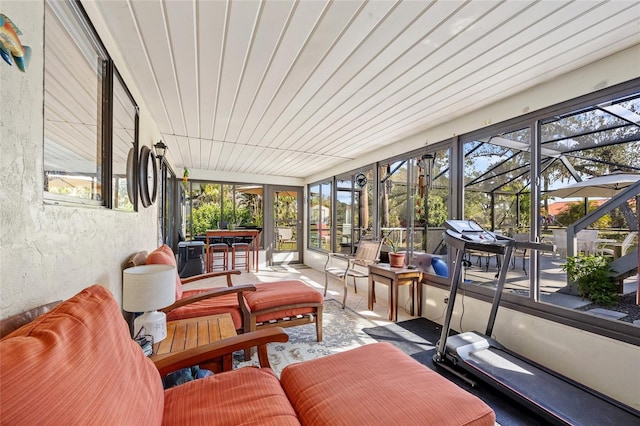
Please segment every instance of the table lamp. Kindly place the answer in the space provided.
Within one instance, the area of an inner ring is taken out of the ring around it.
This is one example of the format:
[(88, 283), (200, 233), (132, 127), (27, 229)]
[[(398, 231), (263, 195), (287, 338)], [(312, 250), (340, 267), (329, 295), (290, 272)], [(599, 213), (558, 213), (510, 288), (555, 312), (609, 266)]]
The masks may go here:
[(130, 312), (145, 312), (134, 319), (134, 336), (140, 334), (151, 335), (155, 343), (167, 338), (166, 313), (156, 311), (172, 304), (175, 300), (176, 268), (169, 265), (160, 265), (155, 264), (132, 267), (123, 271), (123, 310)]

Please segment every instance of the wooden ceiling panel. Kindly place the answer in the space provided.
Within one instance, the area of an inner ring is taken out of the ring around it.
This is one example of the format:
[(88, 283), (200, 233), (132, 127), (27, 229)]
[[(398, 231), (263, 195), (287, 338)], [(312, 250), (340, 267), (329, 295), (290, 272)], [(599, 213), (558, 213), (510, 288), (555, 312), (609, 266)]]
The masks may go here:
[[(429, 52), (421, 41), (440, 20), (453, 13), (459, 5), (457, 2), (441, 2), (427, 9), (425, 2), (409, 2), (401, 5), (389, 16), (343, 67), (323, 88), (310, 105), (309, 113), (316, 117), (313, 126), (303, 125), (292, 134), (290, 144), (300, 144), (305, 148), (318, 147), (318, 140), (328, 138), (341, 127), (363, 113), (367, 114), (385, 96), (380, 96), (393, 81), (413, 66)], [(405, 53), (413, 47), (425, 50), (418, 55)], [(353, 116), (345, 117), (355, 108), (361, 109)], [(407, 27), (402, 27), (401, 23), (412, 23)], [(351, 75), (350, 70), (358, 71)], [(386, 47), (381, 51), (380, 46)]]
[(640, 42), (640, 2), (573, 2), (535, 1), (485, 2), (464, 0), (433, 2), (405, 1), (240, 1), (128, 1), (98, 4), (126, 63), (116, 66), (127, 67), (170, 149), (169, 159), (175, 167), (306, 177), (366, 153), (549, 80)]
[[(166, 124), (173, 134), (186, 135), (186, 129), (176, 74), (176, 67), (180, 65), (174, 61), (170, 38), (175, 36), (169, 33), (167, 26), (168, 17), (163, 3), (152, 1), (144, 1), (142, 2), (131, 2), (132, 9), (142, 37), (145, 54), (149, 61), (153, 76), (160, 91), (161, 95), (162, 108), (166, 113), (166, 119), (161, 120), (160, 124)], [(190, 5), (186, 1), (184, 5)], [(193, 66), (189, 63), (188, 67)]]
[(362, 4), (358, 2), (335, 2), (330, 5), (314, 27), (309, 37), (286, 76), (264, 115), (257, 125), (253, 133), (254, 137), (260, 140), (264, 144), (271, 145), (272, 141), (266, 134), (273, 124), (283, 112), (292, 99), (308, 82), (317, 68), (333, 48), (353, 16)]
[[(272, 125), (264, 138), (271, 141), (270, 146), (278, 147), (287, 146), (286, 137), (297, 129), (318, 122), (318, 117), (305, 112), (330, 94), (326, 84), (333, 78), (335, 74), (345, 69), (344, 66), (361, 47), (366, 40), (374, 33), (376, 28), (384, 18), (394, 10), (397, 3), (389, 2), (372, 2), (365, 5), (357, 11), (348, 27), (344, 31), (331, 50), (320, 63), (308, 80), (300, 89), (292, 99), (283, 112)], [(347, 70), (349, 80), (358, 71), (354, 68)]]
[[(370, 127), (367, 121), (357, 117), (370, 119), (373, 114), (377, 122), (392, 121), (399, 122), (408, 117), (418, 114), (429, 118), (429, 122), (442, 116), (442, 105), (450, 104), (458, 98), (462, 101), (470, 102), (468, 91), (462, 92), (463, 89), (481, 84), (484, 90), (497, 90), (496, 84), (505, 79), (517, 78), (527, 81), (523, 74), (531, 67), (531, 61), (521, 67), (514, 66), (520, 58), (511, 58), (496, 48), (476, 56), (474, 63), (452, 62), (456, 58), (460, 61), (471, 57), (473, 50), (479, 51), (478, 46), (467, 40), (460, 45), (468, 47), (456, 55), (448, 50), (455, 45), (451, 42), (440, 56), (434, 55), (427, 59), (437, 62), (439, 66), (420, 80), (415, 80), (411, 87), (404, 91), (399, 88), (404, 79), (411, 78), (415, 68), (396, 80), (389, 86), (384, 88), (380, 93), (387, 100), (377, 103), (376, 108), (369, 110), (366, 114), (352, 116), (345, 113), (343, 121), (349, 124), (343, 130), (350, 132), (340, 134), (342, 138), (334, 141), (332, 145), (325, 145), (326, 152), (331, 152), (331, 148), (357, 137), (358, 141), (368, 140), (369, 136), (380, 135), (381, 127)], [(426, 119), (421, 125), (412, 120), (408, 124), (421, 128), (429, 123)], [(545, 63), (546, 57), (537, 58), (537, 63)], [(483, 40), (476, 33), (471, 40)], [(518, 54), (527, 59), (531, 57), (523, 52)], [(317, 143), (317, 139), (310, 138), (308, 143)], [(385, 111), (376, 116), (377, 111), (388, 107)], [(424, 87), (423, 93), (414, 89)], [(393, 129), (400, 129), (404, 126), (399, 124)], [(363, 138), (363, 127), (368, 127)], [(320, 138), (328, 136), (325, 134), (319, 134)], [(333, 123), (332, 130), (339, 126)], [(553, 54), (548, 49), (546, 55)], [(494, 77), (499, 73), (500, 78)]]
[(288, 26), (295, 4), (279, 1), (264, 3), (256, 30), (255, 36), (252, 41), (251, 52), (247, 59), (246, 70), (242, 77), (241, 84), (238, 84), (237, 91), (231, 117), (225, 130), (223, 139), (231, 141), (238, 141), (239, 134), (246, 122), (246, 118), (253, 105), (258, 94), (261, 90), (264, 80), (274, 60), (274, 55), (279, 47), (284, 30)]
[(195, 17), (195, 3), (173, 2), (165, 2), (165, 10), (170, 47), (166, 53), (170, 58), (178, 95), (180, 115), (174, 119), (181, 122), (182, 127), (186, 129), (184, 134), (193, 135), (198, 135), (199, 129), (198, 59), (197, 28)]
[[(197, 19), (198, 75), (197, 73), (198, 95), (197, 104), (199, 108), (199, 132), (190, 135), (212, 140), (217, 96), (219, 84), (219, 74), (225, 37), (227, 3), (220, 1), (206, 1), (196, 3)], [(207, 157), (205, 164), (209, 162)]]
[[(265, 78), (248, 115), (244, 126), (241, 130), (237, 142), (245, 143), (250, 140), (258, 124), (263, 118), (274, 98), (278, 93), (291, 68), (295, 63), (299, 53), (310, 36), (316, 22), (322, 14), (328, 4), (318, 1), (297, 3), (290, 22), (285, 29), (284, 35)], [(258, 146), (266, 143), (258, 137), (251, 141)]]
[(221, 76), (217, 99), (213, 139), (218, 140), (225, 140), (225, 135), (237, 96), (238, 89), (246, 70), (246, 64), (248, 56), (251, 52), (253, 40), (261, 9), (261, 2), (234, 2), (230, 9), (228, 23), (226, 28), (227, 34), (223, 59), (221, 66)]

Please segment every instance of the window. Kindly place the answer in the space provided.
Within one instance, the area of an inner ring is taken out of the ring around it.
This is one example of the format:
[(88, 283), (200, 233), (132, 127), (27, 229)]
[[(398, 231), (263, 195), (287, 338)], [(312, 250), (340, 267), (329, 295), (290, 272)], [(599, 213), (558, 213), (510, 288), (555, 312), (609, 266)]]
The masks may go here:
[[(524, 128), (464, 143), (464, 212), (462, 217), (476, 222), (485, 229), (490, 230), (502, 235), (513, 237), (522, 235), (526, 239), (530, 231), (530, 133), (529, 128)], [(465, 282), (481, 285), (491, 284), (500, 265), (500, 259), (497, 255), (471, 251), (468, 257), (475, 267), (466, 269)], [(523, 296), (528, 296), (529, 282), (528, 275), (523, 273), (519, 275), (512, 273), (515, 277), (511, 280), (508, 291)], [(528, 261), (524, 257), (519, 261), (528, 266)], [(519, 272), (524, 270), (519, 263)]]
[(118, 73), (116, 73), (113, 84), (113, 107), (112, 148), (113, 156), (112, 165), (112, 184), (113, 192), (112, 205), (114, 209), (134, 211), (137, 198), (136, 179), (138, 143), (137, 138), (138, 109), (136, 105)]
[[(637, 174), (640, 170), (640, 127), (636, 118), (640, 110), (640, 98), (635, 81), (611, 89), (608, 95), (594, 94), (495, 126), (498, 130), (486, 129), (461, 137), (461, 150), (464, 156), (464, 204), (462, 218), (475, 220), (486, 228), (521, 241), (537, 239), (553, 247), (554, 251), (534, 252), (516, 249), (507, 273), (503, 303), (513, 309), (522, 309), (556, 321), (618, 339), (637, 339), (639, 332), (623, 318), (616, 321), (583, 314), (593, 302), (582, 295), (577, 285), (569, 281), (564, 266), (572, 256), (604, 256), (608, 263), (627, 255), (628, 259), (620, 259), (617, 274), (617, 291), (628, 296), (637, 289), (637, 254), (630, 253), (638, 227), (636, 190), (627, 191), (628, 197), (613, 199), (614, 193), (587, 192), (574, 196), (567, 195), (566, 187), (581, 181), (618, 174)], [(499, 258), (471, 252), (472, 267), (466, 268), (463, 287), (468, 295), (491, 296), (494, 287)], [(538, 152), (540, 160), (535, 164), (534, 150)], [(621, 179), (617, 186), (623, 187), (628, 184)], [(534, 197), (531, 191), (538, 191), (540, 197)], [(538, 179), (531, 172), (538, 169)]]
[(45, 5), (44, 114), (44, 188), (46, 200), (55, 202), (59, 201), (106, 207), (129, 211), (135, 210), (137, 197), (137, 181), (135, 172), (137, 168), (137, 107), (80, 4), (75, 1), (46, 1)]
[(309, 238), (308, 247), (326, 251), (331, 251), (331, 231), (332, 223), (331, 219), (332, 203), (332, 182), (324, 182), (323, 183), (313, 184), (308, 186), (309, 196)]
[[(637, 343), (640, 338), (640, 328), (629, 323), (629, 318), (615, 321), (584, 313), (590, 303), (579, 295), (575, 284), (569, 282), (563, 266), (573, 253), (604, 256), (627, 269), (618, 270), (618, 289), (627, 300), (637, 290), (638, 204), (637, 175), (640, 171), (640, 94), (638, 90), (640, 80), (636, 79), (606, 90), (569, 101), (427, 147), (427, 152), (413, 152), (378, 162), (375, 166), (376, 178), (368, 177), (378, 187), (366, 193), (376, 200), (365, 214), (378, 226), (373, 232), (389, 234), (406, 250), (425, 251), (446, 259), (450, 256), (442, 238), (444, 220), (451, 218), (473, 219), (485, 228), (518, 240), (538, 239), (556, 247), (555, 252), (535, 253), (517, 249), (508, 268), (502, 304), (510, 308), (616, 339)], [(363, 215), (353, 175), (346, 174), (335, 177), (335, 227), (332, 231), (336, 237), (337, 249), (345, 251), (341, 244), (357, 238), (350, 228), (366, 227), (370, 219), (357, 219)], [(494, 295), (497, 272), (502, 260), (499, 256), (468, 252), (469, 266), (464, 268), (462, 288), (468, 296), (490, 301)], [(325, 226), (332, 222), (325, 214), (332, 211), (326, 195), (331, 189), (330, 183), (316, 183), (309, 186), (309, 248), (324, 249)], [(616, 175), (620, 176), (619, 186), (630, 185), (624, 196), (613, 199), (602, 194), (564, 198), (556, 192), (568, 185), (600, 176)], [(429, 281), (434, 286), (449, 286), (448, 279)], [(622, 174), (631, 174), (632, 183), (622, 180)], [(575, 247), (569, 239), (568, 235), (576, 235)]]
[(230, 227), (263, 227), (263, 187), (259, 185), (236, 184), (189, 181), (185, 186), (187, 206), (186, 217), (187, 238), (192, 239), (205, 235), (207, 230), (214, 229), (226, 229)]
[(368, 238), (373, 236), (373, 219), (372, 215), (374, 210), (373, 204), (374, 200), (373, 191), (375, 184), (375, 179), (373, 175), (373, 170), (371, 167), (340, 176), (336, 180), (336, 197), (335, 201), (336, 209), (336, 251), (348, 254), (356, 253), (358, 241), (364, 236)]

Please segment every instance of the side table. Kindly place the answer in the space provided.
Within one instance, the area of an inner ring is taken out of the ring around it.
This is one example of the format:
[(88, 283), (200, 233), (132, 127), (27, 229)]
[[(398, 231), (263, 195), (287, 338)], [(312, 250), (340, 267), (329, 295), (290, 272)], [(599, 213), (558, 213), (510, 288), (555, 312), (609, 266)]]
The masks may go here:
[[(149, 358), (155, 362), (175, 353), (198, 347), (224, 339), (231, 337), (236, 336), (235, 326), (229, 313), (214, 315), (167, 322), (167, 337), (160, 342), (153, 344), (153, 354)], [(203, 368), (211, 369), (216, 372), (232, 370), (232, 356), (228, 355), (220, 359), (213, 359), (205, 364), (202, 364)]]
[(418, 287), (422, 272), (418, 269), (400, 268), (393, 268), (388, 264), (377, 264), (369, 266), (369, 280), (368, 309), (372, 311), (375, 298), (375, 281), (389, 286), (388, 298), (389, 302), (388, 315), (388, 319), (392, 321), (397, 321), (398, 299), (398, 288), (402, 285), (411, 285), (411, 309), (410, 314), (414, 316), (414, 307), (415, 303), (414, 294), (414, 287)]

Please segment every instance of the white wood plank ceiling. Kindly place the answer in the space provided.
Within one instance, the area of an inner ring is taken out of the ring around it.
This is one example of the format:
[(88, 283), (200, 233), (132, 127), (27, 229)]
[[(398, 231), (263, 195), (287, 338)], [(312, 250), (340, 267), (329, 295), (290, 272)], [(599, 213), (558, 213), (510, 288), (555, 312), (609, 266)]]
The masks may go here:
[(199, 0), (101, 0), (98, 6), (125, 60), (130, 71), (169, 148), (169, 159), (174, 167), (297, 177), (303, 178), (513, 94), (631, 46), (640, 43), (640, 1), (383, 1)]

